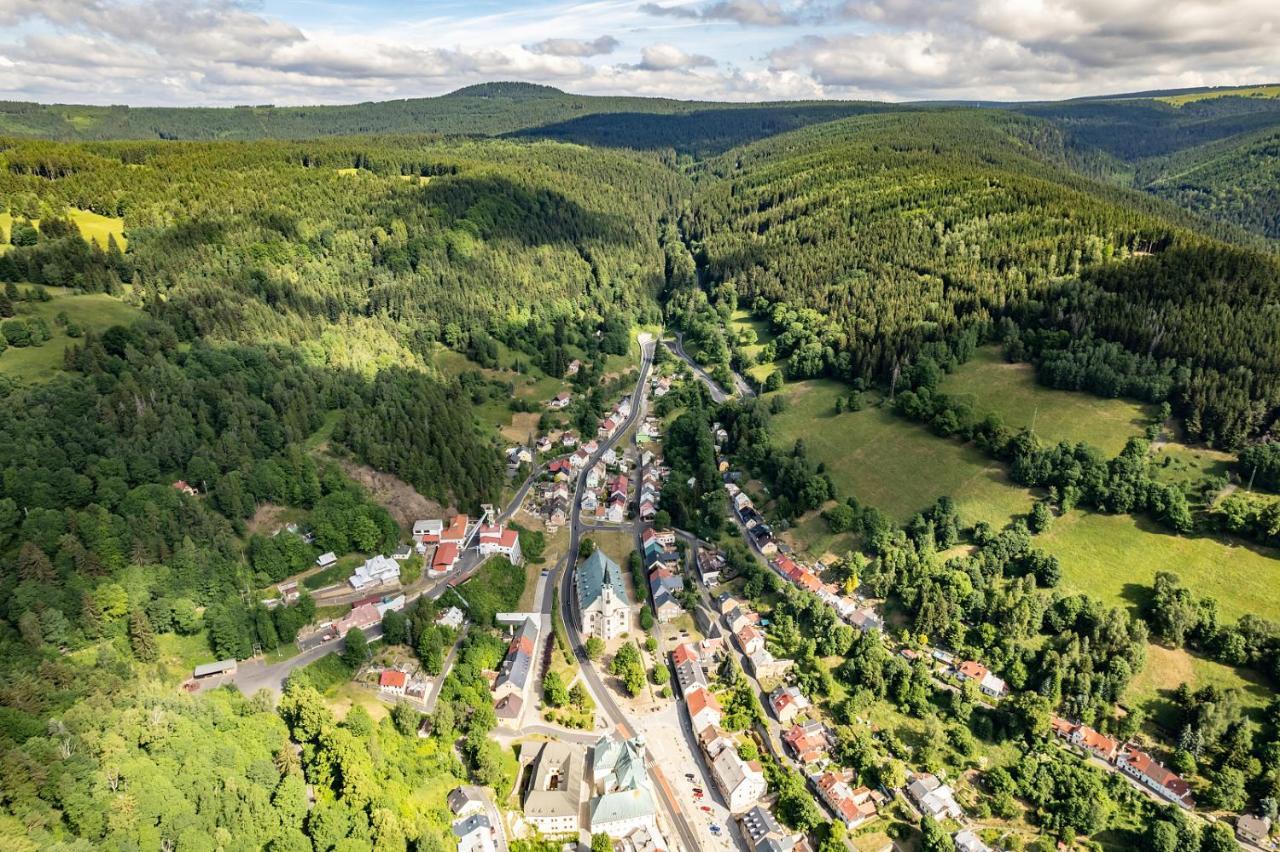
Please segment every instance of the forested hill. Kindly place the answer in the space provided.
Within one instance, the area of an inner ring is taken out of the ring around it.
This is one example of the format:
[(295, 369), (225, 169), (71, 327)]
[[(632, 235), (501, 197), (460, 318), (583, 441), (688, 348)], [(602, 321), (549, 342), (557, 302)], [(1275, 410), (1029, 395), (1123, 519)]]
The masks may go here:
[[(90, 143), (11, 142), (1, 152), (0, 193), (17, 219), (68, 206), (124, 218), (129, 233), (129, 275), (143, 304), (188, 337), (297, 345), (315, 362), (361, 370), (413, 361), (438, 339), (465, 350), (471, 338), (490, 334), (506, 339), (524, 326), (609, 313), (623, 318), (654, 310), (652, 296), (662, 284), (662, 257), (656, 238), (658, 216), (688, 192), (687, 180), (652, 157), (557, 144), (486, 141), (437, 142), (419, 137), (379, 137), (305, 142), (215, 143)], [(43, 242), (0, 255), (0, 278), (38, 284), (88, 280), (91, 290), (111, 287), (110, 259), (81, 253), (80, 242)]]
[(569, 94), (551, 87), (520, 83), (495, 83), (472, 86), (438, 97), (356, 104), (300, 107), (251, 106), (228, 108), (177, 108), (116, 106), (50, 105), (22, 102), (0, 102), (0, 135), (68, 140), (116, 140), (123, 139), (210, 140), (301, 139), (335, 135), (409, 133), (494, 136), (509, 134), (615, 147), (674, 150), (692, 154), (718, 153), (732, 146), (794, 128), (856, 114), (897, 109), (894, 105), (843, 101), (755, 103), (723, 103), (636, 97), (606, 97)]
[[(772, 318), (789, 377), (825, 374), (893, 383), (907, 365), (927, 355), (939, 360), (963, 357), (1003, 319), (1039, 329), (1068, 331), (1049, 348), (1070, 348), (1079, 364), (1065, 384), (1112, 393), (1118, 381), (1133, 395), (1174, 400), (1196, 437), (1232, 446), (1269, 426), (1280, 397), (1280, 351), (1274, 305), (1280, 293), (1280, 266), (1271, 255), (1215, 242), (1193, 231), (1175, 210), (1134, 192), (1103, 187), (1064, 168), (1062, 139), (1045, 123), (989, 110), (857, 117), (795, 132), (741, 148), (712, 161), (684, 228), (712, 283)], [(1121, 344), (1118, 351), (1102, 352), (1106, 340)]]

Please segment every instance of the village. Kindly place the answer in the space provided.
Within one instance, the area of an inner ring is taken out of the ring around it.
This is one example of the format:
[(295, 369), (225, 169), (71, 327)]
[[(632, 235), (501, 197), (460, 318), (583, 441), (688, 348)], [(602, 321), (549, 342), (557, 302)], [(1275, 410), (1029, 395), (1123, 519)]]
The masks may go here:
[[(647, 408), (689, 375), (669, 368), (650, 379), (643, 370), (635, 391), (615, 401), (589, 438), (564, 427), (507, 449), (508, 472), (527, 474), (507, 508), (414, 521), (409, 542), (389, 555), (373, 555), (354, 567), (344, 582), (315, 590), (317, 599), (351, 606), (342, 616), (312, 624), (297, 637), (303, 656), (325, 652), (355, 631), (377, 640), (388, 613), (398, 613), (422, 595), (437, 603), (435, 621), (449, 639), (450, 655), (435, 675), (424, 672), (414, 656), (385, 647), (360, 667), (352, 679), (389, 706), (404, 702), (429, 715), (462, 637), (470, 627), (500, 630), (507, 645), (500, 664), (487, 673), (499, 740), (519, 751), (516, 787), (493, 803), (482, 788), (460, 787), (449, 796), (459, 850), (489, 852), (520, 838), (554, 838), (587, 845), (604, 834), (620, 852), (695, 848), (771, 852), (811, 849), (807, 835), (783, 828), (771, 779), (777, 771), (797, 777), (825, 817), (843, 826), (846, 846), (855, 852), (900, 848), (876, 823), (927, 818), (947, 826), (956, 849), (970, 852), (994, 849), (960, 802), (950, 780), (936, 772), (909, 772), (899, 787), (862, 784), (832, 756), (837, 741), (829, 714), (796, 683), (793, 660), (777, 654), (769, 623), (737, 589), (732, 567), (721, 547), (666, 525), (661, 496), (671, 472), (663, 460), (664, 421)], [(870, 635), (909, 663), (925, 662), (938, 689), (971, 688), (991, 708), (1008, 694), (1008, 685), (980, 660), (958, 659), (944, 647), (890, 639), (878, 602), (823, 578), (827, 565), (803, 561), (769, 525), (723, 454), (717, 458), (731, 523), (759, 562), (787, 585), (822, 602), (845, 626)], [(1163, 801), (1193, 809), (1189, 784), (1133, 743), (1120, 743), (1085, 726), (1054, 716), (1051, 728), (1063, 747), (1088, 757)], [(527, 574), (534, 590), (527, 611), (495, 612), (492, 624), (471, 625), (465, 583), (492, 557), (523, 566), (521, 532), (535, 529), (549, 544), (542, 569)], [(244, 679), (247, 666), (229, 660), (196, 667), (194, 687)], [(280, 583), (272, 607), (297, 599), (298, 582)], [(316, 559), (316, 569), (330, 570), (340, 557), (328, 552)], [(561, 411), (572, 398), (564, 391), (547, 404)], [(719, 423), (710, 426), (717, 451), (726, 437)], [(415, 579), (402, 584), (403, 566), (416, 562)], [(747, 700), (765, 715), (742, 714)], [(572, 694), (568, 707), (552, 692)]]

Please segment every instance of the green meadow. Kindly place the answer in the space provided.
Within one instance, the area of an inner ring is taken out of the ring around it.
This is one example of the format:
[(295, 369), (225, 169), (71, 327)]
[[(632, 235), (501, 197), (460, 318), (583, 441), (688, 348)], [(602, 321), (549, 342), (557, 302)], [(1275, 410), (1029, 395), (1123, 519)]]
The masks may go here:
[(998, 348), (984, 348), (952, 374), (945, 377), (940, 389), (955, 398), (968, 400), (979, 415), (996, 414), (1011, 428), (1032, 427), (1042, 442), (1052, 444), (1061, 441), (1091, 443), (1109, 456), (1117, 455), (1130, 437), (1140, 436), (1155, 413), (1153, 408), (1132, 401), (1102, 398), (1082, 393), (1052, 389), (1036, 383), (1032, 365), (1021, 363), (1006, 363)]
[(100, 332), (113, 325), (130, 323), (142, 315), (139, 310), (112, 296), (104, 294), (72, 294), (59, 288), (47, 288), (55, 296), (48, 302), (22, 301), (15, 304), (17, 318), (43, 317), (52, 332), (52, 338), (37, 347), (8, 347), (0, 356), (0, 375), (28, 381), (46, 381), (62, 369), (64, 349), (75, 341), (66, 335), (66, 329), (55, 322), (55, 317), (64, 312), (69, 320), (87, 331)]
[(824, 463), (842, 497), (853, 496), (863, 503), (874, 506), (899, 521), (904, 521), (942, 496), (952, 496), (965, 523), (986, 521), (1000, 528), (1014, 516), (1028, 512), (1033, 501), (1030, 492), (1011, 483), (1000, 464), (985, 457), (978, 450), (938, 436), (880, 406), (872, 393), (864, 394), (866, 405), (861, 411), (834, 414), (835, 398), (849, 393), (848, 387), (835, 381), (819, 380), (788, 384), (780, 392), (788, 402), (786, 409), (772, 418), (772, 430), (776, 447), (785, 448), (802, 438), (812, 460)]

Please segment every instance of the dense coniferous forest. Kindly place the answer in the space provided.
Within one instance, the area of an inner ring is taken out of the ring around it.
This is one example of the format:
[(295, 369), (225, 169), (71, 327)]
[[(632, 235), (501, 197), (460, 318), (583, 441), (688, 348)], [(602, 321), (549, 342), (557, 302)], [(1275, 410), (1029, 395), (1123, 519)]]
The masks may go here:
[[(0, 104), (0, 686), (0, 847), (16, 848), (450, 849), (443, 793), (463, 780), (510, 790), (509, 757), (488, 735), (495, 723), (484, 673), (498, 667), (506, 644), (480, 626), (466, 636), (432, 719), (398, 707), (378, 724), (359, 706), (338, 723), (321, 694), (365, 661), (361, 642), (294, 677), (275, 710), (270, 696), (182, 695), (190, 657), (240, 659), (289, 647), (303, 625), (326, 615), (307, 592), (291, 605), (264, 606), (260, 595), (328, 551), (353, 558), (392, 550), (405, 534), (387, 508), (349, 478), (353, 463), (396, 476), (439, 505), (470, 512), (503, 493), (500, 443), (479, 409), (534, 412), (509, 378), (535, 370), (575, 392), (566, 420), (587, 434), (633, 379), (622, 367), (637, 325), (677, 327), (726, 388), (743, 360), (731, 312), (746, 307), (773, 332), (761, 361), (781, 364), (761, 385), (827, 375), (850, 383), (849, 402), (874, 387), (902, 414), (1006, 462), (1013, 481), (1051, 495), (1005, 530), (966, 523), (945, 497), (900, 528), (837, 488), (803, 443), (769, 445), (770, 398), (717, 407), (701, 384), (680, 384), (656, 407), (667, 423), (665, 513), (674, 524), (714, 538), (730, 531), (711, 423), (727, 428), (726, 451), (769, 486), (781, 522), (819, 511), (835, 533), (854, 533), (863, 553), (837, 569), (896, 610), (913, 632), (982, 657), (1018, 691), (1007, 710), (989, 713), (960, 696), (944, 709), (960, 740), (1036, 735), (1051, 709), (1128, 734), (1141, 720), (1111, 721), (1110, 712), (1145, 665), (1149, 638), (1280, 678), (1280, 629), (1252, 616), (1221, 625), (1214, 602), (1162, 575), (1139, 612), (1058, 591), (1063, 567), (1031, 537), (1072, 506), (1145, 514), (1179, 534), (1203, 523), (1268, 545), (1280, 541), (1280, 510), (1235, 494), (1195, 516), (1183, 490), (1154, 476), (1141, 439), (1110, 460), (1084, 444), (1044, 446), (958, 404), (938, 390), (939, 378), (988, 342), (1033, 365), (1043, 386), (1168, 404), (1192, 441), (1240, 452), (1233, 473), (1268, 490), (1280, 483), (1275, 437), (1280, 401), (1280, 264), (1275, 255), (1274, 133), (1280, 102), (1228, 97), (1174, 104), (1147, 97), (974, 109), (851, 103), (738, 105), (579, 96), (522, 84), (487, 84), (440, 98), (343, 107), (180, 110)], [(818, 698), (848, 692), (837, 713), (851, 724), (866, 701), (883, 699), (932, 719), (930, 675), (842, 623), (812, 595), (794, 594), (752, 559), (742, 558), (745, 594), (774, 601), (772, 639), (796, 657), (798, 681)], [(1254, 730), (1212, 687), (1181, 695), (1179, 750), (1224, 782), (1218, 803), (1230, 811), (1280, 794), (1274, 718)], [(1066, 837), (1099, 831), (1107, 815), (1068, 811), (1099, 790), (1096, 776), (1042, 768), (1031, 757), (989, 782), (1040, 807), (1039, 818)], [(453, 637), (427, 602), (382, 624), (388, 638), (437, 671)], [(87, 295), (128, 306), (136, 321), (85, 327), (40, 306)], [(50, 378), (10, 378), (5, 366), (61, 335), (70, 342)], [(799, 824), (821, 821), (802, 787), (775, 778), (782, 812)], [(490, 595), (518, 597), (523, 569), (505, 563)], [(96, 242), (77, 223), (88, 211), (123, 225)], [(272, 520), (305, 516), (308, 536)]]

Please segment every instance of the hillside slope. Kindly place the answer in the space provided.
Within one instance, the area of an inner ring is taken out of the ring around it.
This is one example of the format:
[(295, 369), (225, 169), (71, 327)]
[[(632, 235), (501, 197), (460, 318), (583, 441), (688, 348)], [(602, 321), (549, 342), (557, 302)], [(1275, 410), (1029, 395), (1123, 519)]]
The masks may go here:
[(1061, 164), (1061, 139), (1042, 122), (993, 111), (950, 111), (848, 119), (776, 137), (729, 153), (711, 162), (685, 229), (702, 260), (712, 289), (724, 284), (745, 303), (772, 315), (779, 350), (790, 378), (826, 374), (892, 383), (909, 364), (927, 354), (939, 360), (965, 356), (1006, 315), (1037, 326), (1067, 329), (1078, 341), (1090, 334), (1118, 342), (1140, 358), (1175, 359), (1190, 371), (1171, 392), (1207, 436), (1234, 443), (1269, 424), (1280, 392), (1280, 362), (1273, 346), (1247, 347), (1273, 338), (1275, 300), (1280, 291), (1280, 268), (1269, 256), (1212, 242), (1187, 227), (1192, 223), (1159, 201), (1080, 178)]

